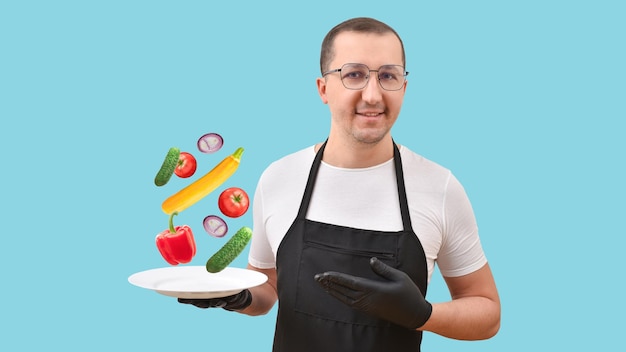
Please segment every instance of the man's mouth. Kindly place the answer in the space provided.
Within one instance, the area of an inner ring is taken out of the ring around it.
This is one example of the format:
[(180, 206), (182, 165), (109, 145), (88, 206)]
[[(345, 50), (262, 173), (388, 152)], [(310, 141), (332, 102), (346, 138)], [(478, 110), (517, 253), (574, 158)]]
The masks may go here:
[(360, 115), (366, 117), (377, 117), (383, 114), (383, 112), (357, 112), (357, 115)]

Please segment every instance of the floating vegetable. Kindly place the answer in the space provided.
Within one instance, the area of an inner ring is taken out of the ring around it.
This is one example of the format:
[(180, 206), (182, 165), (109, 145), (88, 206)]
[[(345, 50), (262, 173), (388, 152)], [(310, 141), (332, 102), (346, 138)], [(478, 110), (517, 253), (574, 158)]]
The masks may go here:
[(203, 223), (204, 228), (206, 232), (210, 235), (214, 237), (221, 237), (225, 236), (228, 230), (228, 227), (225, 221), (221, 218), (215, 215), (209, 215), (204, 218)]
[(231, 155), (227, 157), (210, 171), (200, 178), (178, 192), (171, 196), (162, 203), (162, 210), (167, 214), (171, 214), (174, 212), (181, 212), (201, 199), (213, 191), (227, 180), (231, 176), (232, 176), (239, 166), (241, 157), (244, 150), (241, 146)]
[(196, 246), (192, 231), (190, 227), (186, 225), (173, 227), (173, 217), (179, 213), (175, 212), (170, 215), (169, 222), (169, 228), (160, 233), (156, 237), (156, 246), (163, 257), (169, 264), (174, 265), (190, 262), (196, 253)]
[(171, 147), (166, 155), (161, 167), (158, 172), (156, 176), (154, 181), (156, 186), (162, 186), (166, 184), (170, 179), (174, 172), (178, 164), (180, 154), (180, 150), (175, 147)]
[(215, 133), (208, 133), (199, 138), (197, 142), (197, 146), (199, 150), (204, 153), (213, 153), (219, 150), (223, 145), (223, 138), (219, 134)]
[(252, 230), (248, 227), (244, 226), (218, 251), (207, 261), (206, 266), (207, 271), (211, 273), (216, 273), (223, 270), (225, 268), (243, 251), (252, 236)]
[(194, 156), (187, 152), (180, 152), (180, 154), (174, 173), (179, 177), (183, 178), (187, 178), (191, 176), (195, 173), (197, 166), (197, 162)]
[(249, 207), (249, 198), (247, 194), (243, 189), (236, 187), (231, 187), (223, 191), (218, 198), (218, 206), (220, 210), (224, 215), (232, 218), (236, 218), (241, 216), (246, 213)]

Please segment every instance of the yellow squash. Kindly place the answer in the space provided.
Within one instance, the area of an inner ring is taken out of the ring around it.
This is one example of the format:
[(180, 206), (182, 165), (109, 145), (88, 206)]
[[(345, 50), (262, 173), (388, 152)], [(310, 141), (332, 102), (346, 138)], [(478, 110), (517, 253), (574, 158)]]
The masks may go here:
[(171, 196), (162, 203), (162, 210), (169, 215), (175, 212), (180, 212), (191, 206), (223, 184), (237, 169), (240, 163), (241, 156), (243, 153), (244, 149), (240, 147), (231, 155), (227, 157), (206, 174), (178, 192)]

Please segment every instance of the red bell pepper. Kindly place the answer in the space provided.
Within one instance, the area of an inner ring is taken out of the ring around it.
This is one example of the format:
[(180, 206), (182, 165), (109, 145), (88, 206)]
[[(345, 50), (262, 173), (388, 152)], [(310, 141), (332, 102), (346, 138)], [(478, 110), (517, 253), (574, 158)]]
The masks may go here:
[(190, 262), (196, 253), (196, 246), (192, 231), (190, 227), (186, 225), (173, 227), (173, 217), (179, 213), (174, 211), (170, 216), (169, 221), (169, 228), (160, 233), (156, 237), (156, 246), (163, 257), (170, 265), (176, 265)]

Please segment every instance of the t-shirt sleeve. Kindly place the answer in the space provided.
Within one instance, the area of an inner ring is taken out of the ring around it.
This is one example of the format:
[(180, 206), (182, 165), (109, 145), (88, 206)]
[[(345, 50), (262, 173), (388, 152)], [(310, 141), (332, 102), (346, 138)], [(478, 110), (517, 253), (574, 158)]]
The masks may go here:
[(448, 277), (456, 277), (469, 274), (483, 267), (488, 262), (482, 248), (478, 232), (478, 228), (473, 210), (464, 188), (454, 176), (450, 174), (444, 200), (443, 209), (443, 243), (437, 261), (438, 266), (443, 276)]
[(263, 210), (263, 196), (262, 183), (263, 177), (261, 177), (256, 188), (253, 200), (253, 232), (248, 259), (249, 264), (255, 267), (263, 269), (270, 269), (275, 267), (275, 259), (267, 235), (265, 228), (265, 218)]

